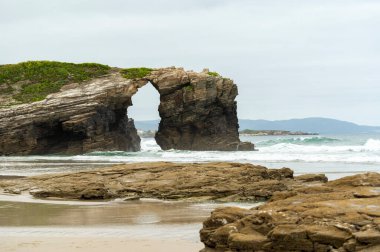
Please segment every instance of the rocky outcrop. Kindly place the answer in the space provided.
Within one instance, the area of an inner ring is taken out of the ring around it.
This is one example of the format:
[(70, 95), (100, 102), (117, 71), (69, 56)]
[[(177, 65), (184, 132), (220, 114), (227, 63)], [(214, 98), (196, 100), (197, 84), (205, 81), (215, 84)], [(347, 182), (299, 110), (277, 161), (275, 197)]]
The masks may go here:
[(238, 93), (237, 87), (232, 80), (218, 76), (210, 76), (207, 70), (201, 73), (187, 72), (182, 69), (163, 69), (153, 72), (147, 77), (160, 94), (160, 102), (159, 111), (161, 119), (156, 137), (157, 143), (165, 150), (169, 149), (194, 150), (252, 150), (253, 146), (248, 143), (242, 143), (239, 141), (238, 128), (238, 121), (236, 111), (237, 107), (235, 99)]
[(128, 107), (132, 105), (131, 98), (140, 88), (150, 81), (160, 94), (160, 102), (159, 111), (161, 118), (159, 129), (156, 135), (157, 143), (164, 149), (201, 150), (253, 150), (253, 145), (249, 143), (241, 143), (238, 134), (238, 125), (235, 98), (237, 94), (237, 88), (233, 81), (219, 76), (210, 76), (207, 72), (197, 73), (177, 68), (154, 69), (150, 74), (142, 78), (134, 79), (125, 79), (117, 68), (109, 74), (80, 84), (74, 83), (63, 86), (60, 92), (52, 94), (42, 101), (0, 109), (0, 155), (41, 154), (57, 153), (78, 154), (93, 151), (108, 150), (136, 151), (140, 150), (140, 140), (138, 136), (132, 119), (128, 118), (127, 111)]
[(64, 86), (61, 92), (50, 95), (42, 101), (10, 107), (0, 110), (0, 155), (15, 155), (61, 153), (72, 154), (83, 153), (95, 150), (115, 150), (136, 151), (140, 150), (140, 141), (133, 123), (127, 116), (127, 107), (132, 105), (131, 97), (137, 90), (138, 84), (123, 78), (119, 73), (115, 72), (107, 76), (89, 81), (81, 85), (73, 84)]
[(143, 197), (163, 199), (184, 199), (198, 201), (214, 200), (223, 201), (253, 201), (269, 199), (275, 192), (287, 191), (304, 183), (294, 179), (292, 170), (288, 168), (278, 169), (268, 169), (264, 167), (248, 164), (226, 163), (180, 164), (164, 162), (141, 163), (118, 165), (113, 167), (74, 173), (43, 175), (11, 180), (0, 180), (0, 188), (9, 193), (29, 193), (36, 197), (42, 198), (55, 197), (67, 199), (85, 199), (138, 198)]
[[(344, 178), (319, 185), (294, 187), (290, 190), (274, 193), (269, 202), (261, 206), (249, 210), (237, 208), (224, 208), (215, 210), (204, 223), (200, 234), (202, 242), (206, 245), (205, 251), (279, 251), (283, 252), (294, 251), (340, 251), (344, 252), (361, 251), (380, 251), (380, 173), (367, 173)], [(313, 181), (318, 177), (304, 176), (300, 180), (307, 181)]]

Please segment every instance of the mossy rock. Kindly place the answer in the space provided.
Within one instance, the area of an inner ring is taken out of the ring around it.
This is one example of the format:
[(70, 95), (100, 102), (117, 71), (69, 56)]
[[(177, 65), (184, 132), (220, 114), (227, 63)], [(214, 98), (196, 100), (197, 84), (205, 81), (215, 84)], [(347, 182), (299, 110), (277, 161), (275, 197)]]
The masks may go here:
[[(21, 103), (26, 103), (33, 102), (45, 99), (47, 95), (54, 93), (59, 91), (61, 87), (69, 83), (78, 83), (110, 73), (110, 66), (93, 63), (85, 63), (79, 64), (50, 61), (29, 61), (16, 64), (0, 65), (0, 86), (7, 87), (4, 89), (6, 94), (13, 94), (13, 98)], [(15, 87), (21, 84), (21, 88), (16, 89)]]
[(122, 69), (121, 72), (122, 76), (127, 79), (136, 79), (143, 78), (150, 74), (153, 70), (154, 69), (143, 67), (139, 67), (141, 68), (130, 68)]

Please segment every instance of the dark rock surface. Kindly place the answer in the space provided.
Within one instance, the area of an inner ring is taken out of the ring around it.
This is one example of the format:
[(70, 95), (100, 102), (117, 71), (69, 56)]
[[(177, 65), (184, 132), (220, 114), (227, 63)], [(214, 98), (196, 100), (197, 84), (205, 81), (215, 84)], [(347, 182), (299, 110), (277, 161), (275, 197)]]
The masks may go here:
[(0, 155), (16, 155), (60, 153), (71, 154), (83, 153), (95, 150), (115, 150), (138, 151), (140, 147), (140, 141), (133, 123), (127, 116), (127, 107), (131, 105), (131, 90), (137, 89), (136, 85), (123, 78), (117, 72), (108, 76), (95, 79), (81, 85), (71, 85), (60, 92), (50, 95), (43, 101), (14, 106), (0, 110)]
[[(200, 234), (202, 242), (206, 245), (205, 251), (282, 251), (286, 252), (295, 251), (337, 251), (341, 252), (364, 251), (380, 251), (380, 173), (368, 173), (348, 177), (318, 185), (293, 187), (289, 190), (275, 193), (271, 199), (265, 204), (249, 210), (231, 207), (216, 209), (204, 223)], [(314, 181), (318, 179), (325, 181), (320, 175), (303, 177), (296, 181)]]
[(105, 150), (140, 151), (140, 139), (137, 134), (133, 121), (127, 116), (127, 108), (132, 105), (131, 98), (141, 87), (151, 82), (160, 94), (160, 102), (159, 111), (161, 118), (159, 129), (156, 135), (157, 143), (164, 149), (201, 150), (253, 150), (253, 145), (249, 143), (241, 143), (239, 139), (235, 97), (237, 93), (237, 88), (233, 81), (219, 76), (210, 76), (207, 72), (197, 73), (179, 68), (154, 69), (147, 77), (132, 80), (123, 78), (117, 68), (108, 75), (90, 80), (80, 84), (72, 83), (63, 87), (60, 92), (49, 95), (46, 99), (38, 102), (8, 107), (0, 110), (0, 155), (17, 155), (57, 153), (74, 154)]
[(161, 119), (156, 137), (156, 141), (160, 145), (162, 149), (201, 150), (253, 150), (252, 144), (240, 142), (238, 131), (237, 107), (235, 99), (238, 93), (237, 87), (232, 80), (218, 76), (210, 76), (207, 71), (201, 73), (187, 72), (182, 69), (162, 69), (154, 72), (148, 77), (150, 81), (156, 88), (160, 94), (160, 102), (159, 111)]

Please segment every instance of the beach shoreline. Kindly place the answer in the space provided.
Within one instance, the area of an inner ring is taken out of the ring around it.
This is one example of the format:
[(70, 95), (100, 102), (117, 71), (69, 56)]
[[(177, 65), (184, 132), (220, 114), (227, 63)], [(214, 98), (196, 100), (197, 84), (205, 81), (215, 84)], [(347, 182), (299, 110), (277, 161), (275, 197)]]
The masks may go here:
[(26, 236), (12, 236), (0, 237), (0, 251), (25, 252), (49, 252), (53, 251), (58, 252), (65, 252), (70, 251), (81, 252), (85, 252), (89, 251), (94, 252), (98, 252), (111, 251), (116, 252), (120, 251), (149, 252), (155, 251), (156, 252), (173, 251), (192, 252), (201, 250), (204, 246), (203, 243), (177, 239), (156, 239), (152, 238), (146, 239), (132, 239), (125, 237), (105, 237), (89, 236), (77, 237), (73, 236), (69, 237), (39, 236)]

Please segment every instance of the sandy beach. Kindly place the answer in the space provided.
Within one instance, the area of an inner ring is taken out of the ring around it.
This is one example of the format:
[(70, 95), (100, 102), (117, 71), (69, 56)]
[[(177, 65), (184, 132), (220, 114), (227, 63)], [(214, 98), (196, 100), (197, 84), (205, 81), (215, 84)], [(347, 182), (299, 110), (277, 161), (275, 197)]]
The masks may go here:
[(114, 238), (109, 237), (105, 238), (93, 237), (89, 236), (85, 237), (52, 237), (46, 236), (34, 237), (16, 236), (14, 237), (0, 237), (0, 250), (5, 252), (49, 252), (53, 251), (58, 252), (66, 252), (68, 251), (83, 252), (89, 251), (94, 252), (98, 252), (111, 251), (116, 252), (120, 251), (149, 252), (179, 251), (184, 252), (191, 252), (198, 251), (204, 247), (200, 242), (195, 242), (180, 240), (170, 240), (148, 239), (138, 240), (118, 237)]
[[(204, 245), (200, 242), (199, 235), (203, 220), (207, 218), (212, 210), (218, 207), (227, 206), (231, 204), (201, 203), (194, 203), (154, 200), (150, 199), (125, 202), (112, 201), (94, 202), (47, 200), (39, 200), (24, 195), (12, 196), (0, 194), (0, 251), (44, 252), (59, 251), (139, 251), (143, 252), (158, 251), (199, 251)], [(255, 204), (233, 204), (242, 207), (251, 207)]]

